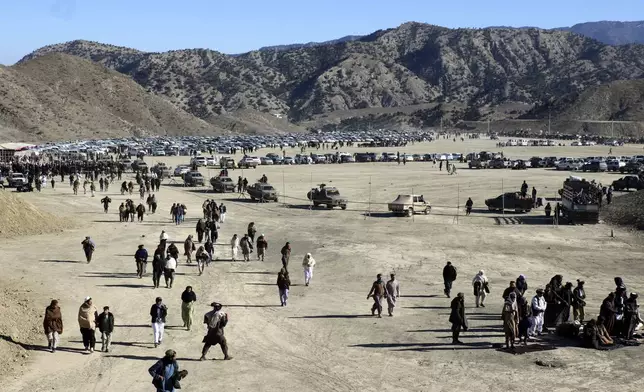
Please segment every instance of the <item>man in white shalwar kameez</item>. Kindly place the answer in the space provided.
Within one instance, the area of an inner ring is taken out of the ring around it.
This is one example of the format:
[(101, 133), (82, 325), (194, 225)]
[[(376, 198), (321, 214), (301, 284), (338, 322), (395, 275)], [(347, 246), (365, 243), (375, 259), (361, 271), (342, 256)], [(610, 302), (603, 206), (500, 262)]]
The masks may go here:
[(312, 257), (311, 253), (307, 253), (303, 260), (302, 264), (304, 271), (304, 275), (305, 285), (308, 287), (313, 274), (313, 270), (316, 263), (314, 259)]
[(387, 298), (388, 308), (389, 317), (393, 317), (393, 310), (396, 304), (396, 300), (400, 297), (399, 282), (395, 278), (395, 274), (390, 274), (391, 279), (386, 283)]

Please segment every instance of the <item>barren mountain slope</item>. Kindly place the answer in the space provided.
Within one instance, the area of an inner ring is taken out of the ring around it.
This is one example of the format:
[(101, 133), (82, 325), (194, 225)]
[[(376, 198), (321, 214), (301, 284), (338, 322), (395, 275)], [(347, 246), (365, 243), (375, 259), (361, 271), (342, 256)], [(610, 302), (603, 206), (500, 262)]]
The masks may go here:
[(177, 108), (161, 97), (150, 94), (126, 76), (83, 59), (59, 53), (52, 53), (14, 66), (0, 68), (0, 125), (25, 132), (19, 137), (24, 140), (53, 140), (83, 138), (112, 137), (153, 134), (213, 134), (221, 131), (212, 125)]

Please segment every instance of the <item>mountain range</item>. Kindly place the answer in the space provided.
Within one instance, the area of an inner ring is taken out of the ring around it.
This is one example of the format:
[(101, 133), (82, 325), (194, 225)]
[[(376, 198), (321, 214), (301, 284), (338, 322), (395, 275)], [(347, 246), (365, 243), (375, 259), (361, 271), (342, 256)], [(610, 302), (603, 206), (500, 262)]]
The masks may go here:
[[(106, 121), (91, 129), (116, 127), (115, 123), (126, 124), (117, 132), (182, 133), (254, 132), (262, 130), (298, 130), (307, 127), (357, 127), (366, 123), (387, 126), (426, 126), (492, 119), (542, 119), (552, 115), (561, 120), (641, 120), (644, 85), (631, 81), (644, 78), (644, 46), (635, 44), (616, 46), (568, 31), (530, 28), (453, 29), (411, 22), (395, 28), (377, 31), (367, 36), (352, 36), (326, 43), (273, 47), (232, 56), (206, 49), (192, 49), (153, 53), (88, 41), (75, 41), (43, 47), (26, 56), (15, 66), (1, 69), (14, 78), (0, 77), (12, 85), (15, 96), (4, 99), (0, 91), (0, 125), (9, 123), (17, 130), (44, 129), (47, 124), (28, 115), (33, 106), (49, 108), (52, 95), (78, 103), (75, 116), (69, 113), (52, 112), (51, 118), (61, 129), (73, 124), (79, 129), (92, 126), (83, 120), (98, 104)], [(31, 83), (32, 79), (48, 93), (27, 99), (22, 96), (34, 92), (30, 87), (22, 90), (15, 87)], [(119, 96), (135, 88), (140, 99), (136, 102), (126, 95), (118, 104), (109, 105), (106, 97)], [(106, 89), (104, 79), (117, 80), (129, 87)], [(79, 83), (74, 67), (88, 70), (91, 76)], [(137, 112), (150, 115), (127, 117), (125, 109), (130, 104)], [(160, 118), (160, 105), (169, 105), (173, 110), (163, 110), (172, 120)], [(579, 25), (570, 28), (600, 31), (596, 24), (595, 28)], [(639, 25), (634, 21), (626, 31), (637, 31)], [(639, 124), (623, 132), (640, 132)], [(39, 69), (25, 74), (26, 68)], [(16, 109), (15, 101), (23, 103)]]

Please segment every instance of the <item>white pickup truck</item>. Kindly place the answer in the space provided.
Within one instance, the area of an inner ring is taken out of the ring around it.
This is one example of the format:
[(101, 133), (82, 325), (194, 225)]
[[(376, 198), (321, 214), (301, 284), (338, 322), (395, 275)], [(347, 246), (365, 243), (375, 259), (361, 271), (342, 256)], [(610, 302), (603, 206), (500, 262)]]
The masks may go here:
[(27, 178), (25, 177), (23, 173), (11, 173), (7, 178), (8, 186), (11, 187), (17, 187), (22, 185), (26, 185), (28, 182)]

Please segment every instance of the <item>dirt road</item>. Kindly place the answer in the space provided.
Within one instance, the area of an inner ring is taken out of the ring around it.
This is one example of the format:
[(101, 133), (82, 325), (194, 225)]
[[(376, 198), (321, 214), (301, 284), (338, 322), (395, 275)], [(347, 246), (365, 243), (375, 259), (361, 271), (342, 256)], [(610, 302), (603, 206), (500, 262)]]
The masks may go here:
[[(530, 297), (555, 274), (563, 274), (565, 281), (586, 280), (589, 315), (595, 315), (615, 276), (623, 276), (630, 290), (637, 291), (644, 275), (642, 241), (639, 236), (617, 229), (611, 239), (609, 226), (555, 226), (523, 216), (491, 214), (484, 210), (483, 200), (519, 187), (524, 179), (546, 197), (552, 197), (567, 174), (550, 170), (460, 170), (454, 177), (423, 161), (405, 164), (363, 164), (260, 167), (243, 173), (251, 182), (264, 173), (283, 196), (279, 203), (257, 204), (233, 194), (216, 194), (170, 185), (161, 186), (157, 215), (146, 215), (144, 223), (119, 223), (116, 210), (126, 196), (121, 196), (116, 183), (110, 188), (111, 212), (104, 215), (99, 201), (103, 194), (74, 196), (68, 185), (21, 196), (44, 211), (74, 218), (83, 227), (61, 233), (3, 240), (3, 282), (28, 288), (42, 299), (42, 310), (53, 297), (60, 300), (65, 326), (61, 350), (55, 354), (33, 349), (24, 376), (4, 381), (3, 391), (153, 391), (147, 370), (169, 347), (177, 351), (180, 366), (190, 372), (182, 390), (207, 391), (219, 388), (247, 391), (299, 390), (304, 391), (476, 391), (524, 390), (527, 383), (542, 391), (635, 391), (643, 358), (641, 348), (633, 347), (603, 353), (572, 347), (514, 356), (489, 347), (504, 340), (499, 316), (503, 289), (522, 272), (528, 277)], [(182, 241), (193, 232), (205, 198), (212, 198), (229, 206), (215, 253), (219, 259), (200, 277), (182, 256), (174, 289), (153, 289), (150, 275), (140, 280), (135, 277), (134, 251), (141, 242), (152, 252), (162, 229), (167, 231), (172, 241)], [(192, 285), (199, 298), (195, 318), (198, 325), (212, 300), (222, 302), (231, 319), (225, 331), (234, 360), (225, 362), (218, 347), (211, 348), (209, 361), (199, 362), (203, 330), (200, 324), (189, 333), (181, 328), (180, 295), (186, 285)], [(83, 354), (76, 320), (77, 310), (85, 296), (92, 296), (98, 309), (108, 304), (117, 319), (112, 353)], [(453, 292), (464, 291), (471, 330), (463, 335), (464, 346), (450, 345), (449, 300), (442, 295), (442, 266), (450, 260), (460, 271)], [(376, 274), (396, 272), (403, 291), (394, 318), (371, 318), (366, 295)], [(252, 220), (270, 244), (266, 262), (230, 262), (229, 240), (234, 233), (243, 234)], [(386, 204), (400, 193), (422, 193), (435, 206), (430, 215), (399, 219), (385, 214)], [(347, 210), (308, 209), (305, 192), (320, 182), (335, 186), (351, 201)], [(292, 286), (289, 307), (281, 308), (275, 283), (280, 264), (279, 249), (287, 240), (292, 243), (291, 274)], [(469, 140), (462, 144), (446, 141), (410, 146), (400, 152), (496, 151), (493, 141)], [(606, 147), (506, 148), (506, 155), (528, 158), (533, 155), (607, 155)], [(170, 310), (163, 347), (154, 349), (148, 311), (156, 296), (163, 297)], [(487, 308), (473, 307), (471, 279), (480, 268), (485, 270), (492, 284)], [(300, 263), (306, 253), (311, 251), (317, 262), (312, 284), (305, 288)], [(175, 201), (188, 206), (186, 223), (177, 227), (170, 222), (169, 207)], [(85, 264), (79, 242), (89, 234), (98, 245), (92, 264)], [(535, 366), (537, 360), (562, 360), (569, 365), (563, 370)], [(462, 205), (469, 196), (475, 203), (473, 216), (464, 217)], [(642, 146), (613, 148), (615, 155), (636, 154)], [(620, 175), (604, 174), (586, 176), (607, 183)], [(171, 165), (188, 161), (185, 157), (160, 158)], [(543, 215), (540, 209), (530, 214), (535, 217)], [(217, 173), (203, 169), (205, 175)]]

